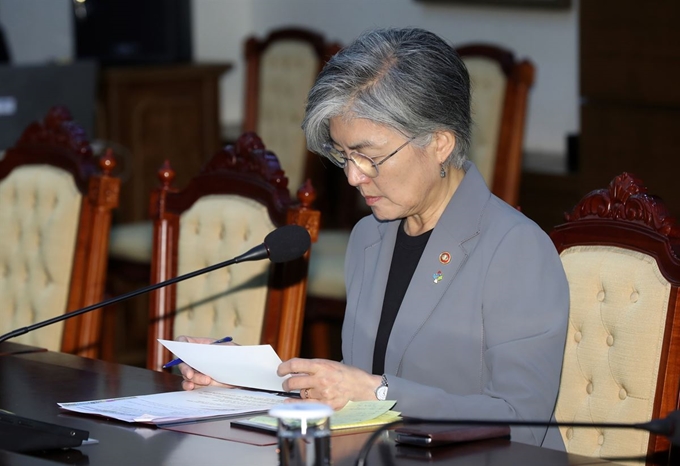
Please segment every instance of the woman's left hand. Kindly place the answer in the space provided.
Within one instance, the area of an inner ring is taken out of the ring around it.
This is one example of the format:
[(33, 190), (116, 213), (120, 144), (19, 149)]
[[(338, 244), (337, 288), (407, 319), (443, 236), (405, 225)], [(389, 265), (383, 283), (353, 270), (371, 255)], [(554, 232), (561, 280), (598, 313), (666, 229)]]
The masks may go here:
[(336, 410), (341, 409), (350, 401), (359, 401), (376, 400), (375, 389), (380, 385), (381, 376), (369, 374), (357, 368), (334, 361), (322, 359), (308, 359), (294, 358), (282, 363), (277, 370), (279, 376), (293, 375), (282, 384), (285, 391), (300, 390), (301, 399), (319, 401), (327, 404)]

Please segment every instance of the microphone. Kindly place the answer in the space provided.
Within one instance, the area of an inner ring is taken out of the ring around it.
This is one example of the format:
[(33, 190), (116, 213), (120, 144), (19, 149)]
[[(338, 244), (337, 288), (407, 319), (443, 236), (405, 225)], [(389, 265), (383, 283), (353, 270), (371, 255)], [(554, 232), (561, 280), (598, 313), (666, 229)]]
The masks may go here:
[[(365, 466), (371, 448), (377, 438), (386, 430), (399, 425), (408, 425), (429, 424), (459, 426), (501, 426), (532, 427), (574, 427), (636, 429), (645, 430), (653, 434), (666, 436), (673, 446), (680, 446), (680, 409), (671, 412), (664, 418), (638, 423), (600, 423), (578, 422), (530, 421), (508, 420), (472, 420), (468, 419), (450, 420), (415, 418), (407, 418), (382, 425), (371, 434), (364, 444), (355, 462), (355, 466)], [(633, 458), (624, 458), (628, 460)]]
[(301, 257), (309, 248), (311, 244), (311, 238), (308, 232), (305, 228), (298, 225), (286, 225), (271, 232), (266, 236), (264, 242), (245, 253), (233, 259), (234, 263), (248, 261), (254, 261), (269, 258), (271, 262), (280, 263), (291, 261)]
[(0, 343), (10, 339), (49, 325), (134, 297), (217, 269), (241, 262), (262, 260), (268, 258), (271, 262), (280, 263), (291, 261), (303, 256), (311, 245), (311, 238), (308, 232), (304, 227), (297, 225), (287, 225), (271, 231), (265, 238), (264, 242), (241, 255), (232, 259), (142, 288), (83, 308), (59, 315), (49, 319), (21, 328), (12, 331), (0, 336)]

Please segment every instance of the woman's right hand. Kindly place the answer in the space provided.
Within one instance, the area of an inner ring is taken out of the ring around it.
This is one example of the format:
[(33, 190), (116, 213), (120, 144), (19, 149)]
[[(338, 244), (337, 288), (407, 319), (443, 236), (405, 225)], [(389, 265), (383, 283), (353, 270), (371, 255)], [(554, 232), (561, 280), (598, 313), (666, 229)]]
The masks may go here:
[[(230, 388), (234, 388), (232, 386), (220, 383), (214, 380), (210, 377), (202, 373), (195, 370), (190, 366), (185, 363), (180, 363), (178, 367), (183, 378), (182, 387), (185, 390), (194, 390), (192, 389), (208, 386), (218, 386)], [(214, 342), (214, 338), (195, 337), (185, 336), (179, 336), (176, 341), (204, 344), (210, 344)], [(232, 343), (224, 343), (228, 345)]]

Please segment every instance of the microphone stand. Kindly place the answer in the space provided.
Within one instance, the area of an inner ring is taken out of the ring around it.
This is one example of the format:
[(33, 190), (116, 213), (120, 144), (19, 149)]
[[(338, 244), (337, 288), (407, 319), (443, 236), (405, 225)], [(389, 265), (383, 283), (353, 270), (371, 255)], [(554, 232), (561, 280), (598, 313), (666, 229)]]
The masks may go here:
[(23, 335), (29, 332), (85, 313), (120, 302), (133, 297), (198, 276), (236, 263), (263, 259), (269, 257), (269, 252), (266, 245), (263, 243), (242, 255), (232, 259), (222, 262), (154, 284), (141, 288), (89, 306), (59, 315), (54, 317), (22, 328), (16, 329), (0, 336), (0, 343), (12, 338)]
[(208, 272), (240, 262), (261, 260), (267, 258), (276, 263), (290, 261), (301, 257), (309, 248), (311, 244), (311, 237), (305, 228), (298, 225), (292, 224), (280, 227), (272, 231), (265, 237), (264, 242), (235, 258), (195, 271), (154, 284), (142, 288), (83, 308), (59, 315), (50, 319), (17, 329), (0, 336), (0, 343), (12, 338), (25, 334), (33, 330), (37, 329), (125, 300)]
[(433, 424), (446, 425), (504, 426), (527, 427), (577, 427), (631, 429), (645, 430), (653, 434), (662, 435), (668, 438), (672, 445), (680, 446), (680, 411), (676, 410), (669, 413), (665, 418), (639, 423), (606, 423), (535, 421), (503, 420), (439, 420), (416, 418), (409, 418), (391, 422), (381, 426), (371, 434), (364, 444), (355, 462), (355, 466), (366, 466), (368, 455), (372, 446), (380, 435), (386, 430), (401, 425)]

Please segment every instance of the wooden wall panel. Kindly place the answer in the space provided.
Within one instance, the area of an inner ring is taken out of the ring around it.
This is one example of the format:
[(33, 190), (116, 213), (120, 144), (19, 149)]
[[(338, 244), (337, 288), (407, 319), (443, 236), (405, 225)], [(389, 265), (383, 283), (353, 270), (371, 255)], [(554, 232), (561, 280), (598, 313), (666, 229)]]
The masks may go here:
[(103, 71), (98, 129), (98, 137), (121, 144), (130, 150), (132, 158), (126, 162), (124, 183), (121, 195), (121, 205), (116, 221), (131, 222), (148, 218), (148, 202), (151, 190), (157, 186), (157, 172), (163, 161), (168, 159), (176, 170), (178, 187), (183, 187), (189, 179), (197, 174), (204, 161), (221, 147), (219, 121), (219, 78), (231, 65), (201, 65), (171, 65), (167, 66), (110, 68)]
[(632, 172), (643, 180), (653, 193), (662, 197), (671, 211), (676, 215), (680, 215), (680, 191), (678, 187), (678, 173), (680, 169), (680, 108), (660, 108), (630, 105), (594, 104), (582, 105), (581, 113), (582, 129), (581, 146), (584, 156), (582, 162), (583, 171), (582, 184), (584, 194), (590, 190), (607, 186), (608, 182), (623, 171)]
[(581, 1), (580, 6), (580, 76), (581, 94), (589, 99), (663, 106), (680, 105), (680, 33), (680, 2), (670, 0), (651, 2), (643, 2), (628, 0), (598, 0), (594, 1)]

